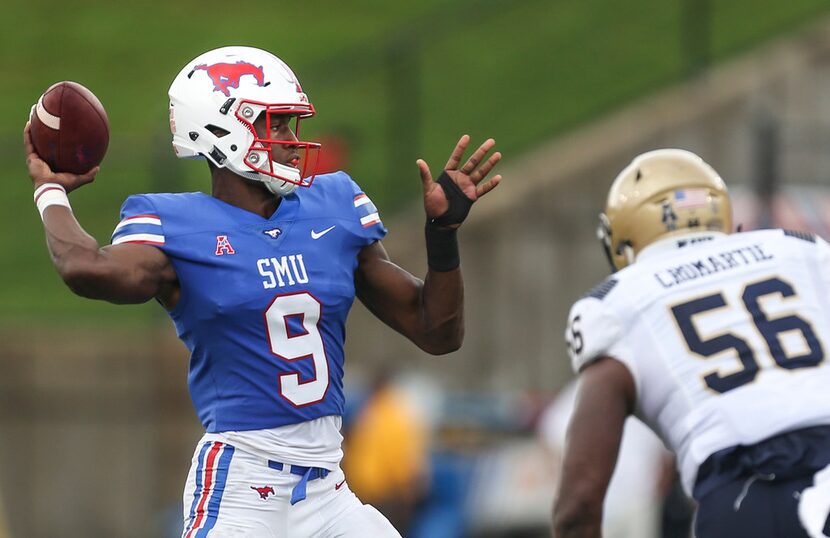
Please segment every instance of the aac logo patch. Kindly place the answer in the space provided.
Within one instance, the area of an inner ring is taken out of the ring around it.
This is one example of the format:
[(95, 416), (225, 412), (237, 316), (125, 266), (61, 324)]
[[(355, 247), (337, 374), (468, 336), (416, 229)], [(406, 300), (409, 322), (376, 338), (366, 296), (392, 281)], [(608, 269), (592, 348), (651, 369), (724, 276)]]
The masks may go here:
[(235, 254), (235, 251), (228, 239), (228, 236), (224, 235), (220, 235), (216, 237), (216, 241), (217, 239), (215, 254), (219, 256), (226, 254), (230, 255)]

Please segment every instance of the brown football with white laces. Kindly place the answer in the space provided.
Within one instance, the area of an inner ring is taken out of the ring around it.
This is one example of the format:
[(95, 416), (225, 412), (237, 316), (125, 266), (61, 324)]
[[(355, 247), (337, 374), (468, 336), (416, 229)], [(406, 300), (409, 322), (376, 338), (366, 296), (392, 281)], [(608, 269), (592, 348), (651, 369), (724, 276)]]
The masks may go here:
[(100, 101), (89, 89), (78, 83), (70, 81), (62, 81), (50, 86), (32, 107), (30, 135), (36, 153), (56, 172), (68, 172), (82, 175), (101, 163), (106, 153), (109, 140), (109, 124), (106, 112)]

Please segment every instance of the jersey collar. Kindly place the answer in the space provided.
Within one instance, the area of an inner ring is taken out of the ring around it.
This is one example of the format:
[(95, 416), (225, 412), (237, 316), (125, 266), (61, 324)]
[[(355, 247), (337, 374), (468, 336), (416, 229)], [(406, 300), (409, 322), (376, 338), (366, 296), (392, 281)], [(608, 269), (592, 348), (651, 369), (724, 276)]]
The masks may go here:
[(636, 261), (648, 259), (670, 252), (686, 248), (693, 248), (727, 236), (724, 232), (694, 232), (670, 237), (659, 240), (647, 246), (640, 251), (636, 257)]

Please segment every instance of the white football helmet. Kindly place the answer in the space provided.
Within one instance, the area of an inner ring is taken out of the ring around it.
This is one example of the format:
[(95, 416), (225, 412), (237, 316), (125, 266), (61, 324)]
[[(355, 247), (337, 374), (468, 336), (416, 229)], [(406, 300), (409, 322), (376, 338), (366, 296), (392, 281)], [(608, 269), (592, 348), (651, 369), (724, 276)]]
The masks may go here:
[[(173, 146), (178, 158), (195, 159), (206, 158), (219, 167), (225, 167), (245, 178), (263, 182), (272, 193), (279, 196), (288, 195), (299, 186), (310, 186), (315, 176), (307, 177), (306, 171), (314, 169), (320, 144), (306, 141), (260, 138), (252, 123), (265, 112), (270, 133), (270, 113), (289, 114), (296, 118), (294, 133), (298, 139), (300, 119), (312, 116), (316, 113), (291, 69), (274, 54), (256, 48), (240, 46), (230, 46), (208, 51), (189, 62), (175, 78), (169, 90), (169, 112)], [(302, 157), (297, 167), (273, 161), (271, 154), (271, 144), (289, 145), (298, 149)]]
[(657, 240), (668, 236), (700, 231), (732, 232), (732, 213), (730, 199), (725, 184), (715, 170), (694, 153), (679, 149), (660, 149), (640, 154), (616, 177), (609, 191), (605, 212), (601, 214), (598, 234), (614, 271), (633, 263), (637, 255), (643, 248)]

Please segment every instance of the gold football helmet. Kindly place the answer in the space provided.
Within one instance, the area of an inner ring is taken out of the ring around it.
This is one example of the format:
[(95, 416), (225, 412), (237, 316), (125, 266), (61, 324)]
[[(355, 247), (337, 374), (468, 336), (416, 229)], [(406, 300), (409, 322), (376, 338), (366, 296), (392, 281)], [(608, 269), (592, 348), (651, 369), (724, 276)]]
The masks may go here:
[(732, 232), (732, 214), (730, 201), (726, 186), (715, 170), (694, 153), (679, 149), (660, 149), (640, 154), (616, 177), (609, 191), (605, 212), (601, 214), (598, 234), (614, 271), (618, 270), (632, 263), (639, 252), (648, 245), (665, 237), (697, 231), (717, 231), (728, 233)]

